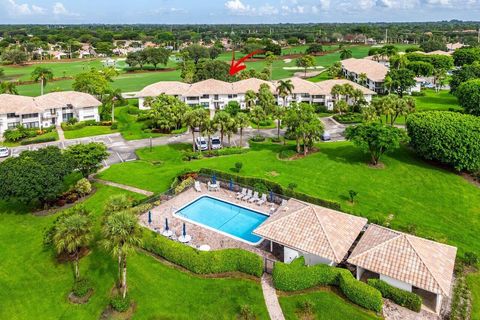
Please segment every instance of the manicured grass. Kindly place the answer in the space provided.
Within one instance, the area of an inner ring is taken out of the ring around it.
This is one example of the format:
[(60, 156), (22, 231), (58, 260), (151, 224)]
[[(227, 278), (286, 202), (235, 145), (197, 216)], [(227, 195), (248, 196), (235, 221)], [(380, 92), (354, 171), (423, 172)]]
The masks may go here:
[(304, 319), (302, 316), (300, 305), (306, 301), (313, 303), (313, 317), (307, 319), (328, 320), (340, 320), (347, 319), (364, 320), (381, 319), (372, 312), (369, 312), (347, 301), (328, 289), (308, 293), (283, 296), (279, 297), (279, 301), (283, 311), (286, 320), (291, 320)]
[[(143, 122), (137, 122), (137, 115), (129, 114), (128, 111), (128, 106), (121, 107), (117, 107), (115, 110), (115, 119), (118, 123), (118, 128), (122, 135), (126, 140), (133, 140), (144, 139), (152, 137), (158, 137), (164, 135), (157, 133), (150, 133), (143, 131)], [(135, 100), (131, 99), (133, 100), (129, 100), (129, 105), (135, 104)]]
[[(54, 137), (55, 139), (55, 141), (59, 139), (58, 134), (56, 130), (55, 130), (46, 133), (44, 134), (36, 137), (41, 138)], [(0, 144), (1, 146), (12, 147), (20, 146), (21, 145), (20, 141), (16, 142), (10, 142), (2, 141), (4, 142), (0, 142)]]
[[(366, 164), (368, 156), (348, 142), (320, 143), (320, 151), (303, 159), (292, 161), (279, 161), (276, 156), (283, 146), (271, 144), (252, 144), (252, 150), (246, 154), (205, 159), (188, 162), (182, 162), (182, 150), (188, 150), (190, 145), (169, 145), (154, 148), (151, 153), (148, 148), (136, 151), (141, 161), (117, 164), (99, 174), (100, 178), (122, 183), (157, 192), (167, 191), (174, 177), (184, 170), (196, 170), (202, 168), (212, 168), (232, 173), (235, 162), (243, 162), (242, 175), (264, 178), (281, 184), (286, 187), (293, 182), (299, 186), (296, 190), (315, 196), (340, 202), (343, 210), (369, 218), (371, 222), (383, 223), (388, 217), (393, 228), (415, 231), (419, 235), (458, 246), (460, 254), (466, 251), (479, 252), (478, 232), (480, 231), (479, 206), (480, 189), (460, 176), (429, 164), (418, 158), (410, 151), (404, 148), (382, 158), (385, 169), (372, 169)], [(358, 192), (358, 199), (354, 207), (348, 202), (348, 191), (352, 189)]]
[(74, 139), (93, 136), (109, 134), (114, 133), (119, 131), (117, 130), (113, 130), (108, 126), (87, 126), (76, 130), (64, 131), (65, 138), (68, 139)]
[[(90, 254), (80, 260), (81, 274), (92, 280), (96, 292), (86, 305), (73, 305), (68, 302), (67, 297), (73, 282), (73, 272), (71, 264), (57, 263), (51, 250), (42, 246), (44, 229), (49, 228), (58, 215), (39, 217), (28, 214), (28, 208), (15, 203), (1, 201), (0, 206), (0, 257), (0, 298), (1, 304), (0, 319), (98, 319), (102, 311), (109, 303), (109, 296), (116, 278), (116, 260), (96, 245), (92, 246)], [(259, 282), (250, 280), (236, 279), (204, 279), (172, 268), (143, 253), (139, 252), (129, 258), (128, 278), (130, 294), (137, 304), (135, 319), (231, 319), (235, 318), (241, 305), (250, 305), (260, 320), (268, 318)], [(104, 202), (110, 195), (124, 193), (135, 199), (141, 199), (140, 195), (111, 187), (97, 185), (97, 193), (83, 203), (90, 210), (95, 218), (95, 226), (96, 240), (100, 238), (99, 229)]]
[(438, 110), (443, 111), (456, 110), (460, 110), (464, 109), (458, 104), (458, 99), (454, 95), (450, 94), (448, 90), (442, 90), (437, 93), (432, 89), (422, 91), (425, 92), (425, 96), (417, 96), (413, 98), (416, 100), (416, 107), (418, 111), (429, 111)]
[(469, 274), (467, 277), (467, 283), (470, 290), (471, 291), (472, 303), (471, 320), (480, 320), (480, 272), (476, 272), (476, 273)]

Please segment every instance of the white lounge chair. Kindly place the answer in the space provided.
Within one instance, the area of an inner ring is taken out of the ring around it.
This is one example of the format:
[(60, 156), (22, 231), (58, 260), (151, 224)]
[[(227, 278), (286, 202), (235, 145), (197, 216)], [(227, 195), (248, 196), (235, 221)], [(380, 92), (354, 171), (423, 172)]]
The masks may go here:
[(258, 196), (259, 196), (259, 194), (256, 190), (253, 195), (253, 197), (248, 200), (249, 203), (253, 203), (259, 200), (260, 200)]
[(197, 192), (201, 192), (202, 190), (201, 191), (201, 186), (199, 181), (195, 181), (194, 186), (194, 187)]
[(249, 189), (248, 188), (247, 193), (242, 199), (244, 201), (248, 201), (252, 196), (252, 191), (253, 190)]
[(237, 192), (236, 197), (238, 199), (243, 198), (246, 194), (247, 190), (246, 188), (242, 188), (241, 192)]
[(260, 205), (258, 206), (262, 205), (267, 202), (267, 195), (264, 193), (263, 193), (261, 198), (258, 202), (257, 200), (257, 205)]

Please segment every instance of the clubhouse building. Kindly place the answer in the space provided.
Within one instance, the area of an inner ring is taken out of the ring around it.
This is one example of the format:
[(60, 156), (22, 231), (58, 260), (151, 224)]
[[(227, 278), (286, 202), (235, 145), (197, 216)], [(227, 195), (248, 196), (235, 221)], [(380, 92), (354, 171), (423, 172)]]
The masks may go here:
[(153, 84), (146, 87), (134, 96), (139, 99), (139, 105), (140, 109), (148, 109), (144, 102), (146, 97), (154, 97), (164, 94), (176, 97), (190, 106), (201, 105), (208, 109), (212, 112), (224, 109), (230, 101), (237, 101), (243, 110), (247, 107), (245, 99), (246, 92), (251, 90), (257, 93), (262, 84), (267, 85), (274, 96), (278, 105), (288, 105), (293, 102), (302, 102), (325, 106), (329, 111), (333, 109), (335, 98), (331, 93), (333, 86), (340, 85), (349, 84), (363, 92), (365, 101), (370, 102), (375, 92), (356, 83), (345, 79), (329, 80), (317, 83), (315, 83), (295, 77), (287, 79), (292, 82), (293, 88), (292, 93), (287, 96), (285, 100), (277, 94), (278, 81), (266, 81), (255, 78), (246, 79), (231, 83), (213, 79), (206, 80), (191, 84), (175, 81), (164, 81)]
[(21, 125), (27, 128), (38, 128), (59, 125), (63, 122), (67, 121), (71, 118), (75, 118), (81, 121), (91, 120), (98, 121), (100, 120), (98, 108), (102, 103), (91, 95), (85, 93), (72, 91), (66, 91), (64, 92), (54, 92), (37, 97), (33, 97), (5, 94), (0, 94), (0, 135), (4, 134), (5, 130), (14, 128)]

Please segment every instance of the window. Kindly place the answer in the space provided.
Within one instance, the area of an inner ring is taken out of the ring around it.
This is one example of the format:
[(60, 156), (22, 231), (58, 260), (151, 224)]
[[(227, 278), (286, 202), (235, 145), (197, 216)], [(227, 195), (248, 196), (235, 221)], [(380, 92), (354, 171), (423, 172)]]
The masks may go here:
[(12, 129), (15, 128), (20, 125), (20, 122), (11, 122), (13, 123), (8, 123), (7, 125), (8, 129)]
[(237, 98), (237, 94), (229, 94), (228, 97), (230, 99)]
[(32, 118), (36, 118), (38, 117), (38, 113), (34, 113), (30, 114), (24, 114), (22, 115), (22, 119)]
[(198, 97), (187, 97), (187, 100), (198, 100)]
[(93, 115), (87, 115), (89, 116), (85, 116), (82, 118), (87, 119), (93, 119), (96, 117)]
[(209, 95), (207, 94), (205, 94), (200, 97), (203, 99), (209, 99)]
[(64, 121), (68, 121), (69, 119), (73, 118), (73, 113), (65, 113), (67, 114), (63, 114), (63, 119)]
[(302, 93), (301, 96), (303, 98), (309, 98), (310, 96), (310, 94), (306, 93)]
[(200, 104), (204, 107), (208, 108), (209, 107), (209, 103), (207, 102), (203, 102)]
[(14, 113), (8, 113), (7, 116), (7, 118), (15, 118), (18, 116)]
[(219, 99), (219, 95), (214, 95), (214, 100), (218, 100)]
[(39, 127), (39, 123), (37, 122), (27, 122), (23, 124), (25, 128), (37, 128)]

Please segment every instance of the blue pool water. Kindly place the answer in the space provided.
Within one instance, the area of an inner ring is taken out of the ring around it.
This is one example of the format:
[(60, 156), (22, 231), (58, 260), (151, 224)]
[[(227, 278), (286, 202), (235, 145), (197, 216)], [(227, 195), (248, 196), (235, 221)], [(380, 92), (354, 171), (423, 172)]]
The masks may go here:
[(197, 223), (231, 235), (244, 240), (252, 244), (257, 243), (262, 239), (251, 232), (265, 221), (269, 217), (264, 214), (223, 201), (213, 198), (207, 196), (203, 196), (176, 212), (176, 214), (187, 219)]

